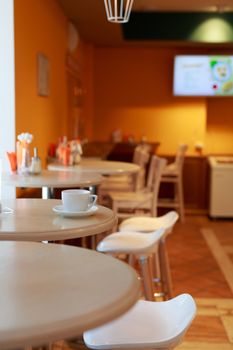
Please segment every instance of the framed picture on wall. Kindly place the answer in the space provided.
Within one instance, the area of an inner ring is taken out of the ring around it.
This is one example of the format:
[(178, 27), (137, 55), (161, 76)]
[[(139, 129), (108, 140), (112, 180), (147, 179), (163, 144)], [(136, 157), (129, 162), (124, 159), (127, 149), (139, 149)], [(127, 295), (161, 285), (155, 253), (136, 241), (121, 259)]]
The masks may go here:
[(42, 53), (38, 53), (37, 55), (38, 71), (38, 95), (41, 96), (49, 96), (50, 84), (49, 85), (50, 66), (48, 58), (43, 54)]

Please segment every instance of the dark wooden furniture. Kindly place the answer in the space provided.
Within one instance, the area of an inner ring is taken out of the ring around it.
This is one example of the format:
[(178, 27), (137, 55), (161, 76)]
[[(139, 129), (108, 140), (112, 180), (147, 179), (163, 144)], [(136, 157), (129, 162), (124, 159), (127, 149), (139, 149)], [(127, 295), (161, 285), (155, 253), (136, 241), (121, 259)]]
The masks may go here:
[[(114, 143), (110, 142), (93, 141), (83, 145), (83, 153), (84, 157), (98, 157), (102, 159), (113, 160), (119, 161), (132, 162), (133, 158), (134, 150), (140, 143), (125, 142)], [(152, 143), (148, 143), (151, 147), (151, 154), (155, 154), (160, 144), (159, 142)]]
[[(120, 142), (121, 143), (116, 143), (110, 152), (107, 156), (107, 159), (110, 160), (115, 160), (119, 161), (132, 162), (135, 148), (139, 145), (140, 145), (140, 143)], [(151, 155), (155, 154), (160, 144), (161, 143), (148, 143), (151, 148), (150, 151)]]

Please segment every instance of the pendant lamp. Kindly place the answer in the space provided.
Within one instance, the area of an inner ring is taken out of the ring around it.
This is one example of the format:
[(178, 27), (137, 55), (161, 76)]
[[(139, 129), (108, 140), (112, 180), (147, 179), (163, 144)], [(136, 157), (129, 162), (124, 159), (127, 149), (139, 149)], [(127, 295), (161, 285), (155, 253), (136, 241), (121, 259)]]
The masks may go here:
[(115, 23), (124, 23), (128, 22), (133, 3), (133, 0), (104, 0), (107, 17), (108, 21)]

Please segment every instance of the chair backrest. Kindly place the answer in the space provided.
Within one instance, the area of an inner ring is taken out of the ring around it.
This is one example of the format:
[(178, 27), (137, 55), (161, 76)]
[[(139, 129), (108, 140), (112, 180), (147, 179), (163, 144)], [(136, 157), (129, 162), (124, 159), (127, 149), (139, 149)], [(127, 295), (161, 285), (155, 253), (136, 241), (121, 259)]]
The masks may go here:
[(134, 153), (133, 162), (138, 165), (140, 166), (140, 170), (136, 176), (135, 181), (135, 190), (137, 191), (145, 187), (145, 182), (146, 166), (149, 160), (150, 156), (150, 155), (146, 149), (141, 147), (142, 146), (137, 146), (135, 149)]
[(144, 166), (148, 163), (150, 155), (148, 151), (140, 146), (137, 146), (134, 151), (133, 159), (133, 163), (134, 163), (140, 166)]
[(148, 174), (146, 187), (148, 191), (152, 192), (153, 191), (157, 190), (157, 188), (159, 188), (162, 172), (165, 167), (167, 163), (167, 161), (165, 158), (161, 158), (155, 155), (151, 157)]
[(188, 148), (189, 147), (185, 144), (180, 144), (177, 150), (175, 161), (175, 163), (174, 161), (176, 167), (178, 168), (176, 169), (182, 169), (184, 160), (185, 154)]
[(146, 190), (149, 192), (153, 192), (153, 201), (152, 208), (151, 213), (152, 211), (152, 216), (156, 216), (157, 214), (157, 204), (159, 191), (161, 180), (163, 170), (164, 170), (167, 163), (167, 160), (154, 155), (152, 157), (150, 162), (148, 175), (147, 179)]
[(148, 143), (145, 142), (140, 144), (136, 147), (138, 150), (144, 151), (148, 153), (151, 153), (152, 149), (152, 146)]

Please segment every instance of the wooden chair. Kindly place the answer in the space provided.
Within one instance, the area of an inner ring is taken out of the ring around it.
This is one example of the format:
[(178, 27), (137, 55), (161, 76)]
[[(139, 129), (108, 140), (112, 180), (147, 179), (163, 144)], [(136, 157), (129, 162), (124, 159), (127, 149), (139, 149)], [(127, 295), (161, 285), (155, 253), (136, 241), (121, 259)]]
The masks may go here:
[(181, 221), (184, 222), (185, 215), (184, 212), (184, 208), (183, 185), (183, 168), (185, 153), (188, 147), (186, 144), (182, 144), (178, 147), (175, 161), (172, 163), (167, 165), (162, 173), (161, 182), (168, 183), (174, 183), (174, 197), (170, 199), (158, 199), (158, 207), (167, 208), (175, 208), (179, 212)]
[(98, 191), (99, 199), (103, 202), (105, 197), (109, 195), (109, 192), (133, 191), (142, 189), (145, 185), (145, 180), (146, 166), (149, 160), (150, 156), (149, 152), (145, 149), (138, 145), (134, 152), (133, 163), (139, 165), (140, 169), (137, 174), (127, 175), (116, 175), (107, 177), (102, 183), (99, 188), (99, 193)]
[(152, 156), (151, 158), (147, 180), (146, 188), (133, 192), (110, 192), (109, 195), (112, 201), (112, 207), (114, 212), (120, 217), (129, 217), (136, 214), (137, 216), (139, 210), (144, 212), (150, 216), (157, 216), (157, 202), (160, 183), (161, 176), (167, 162), (166, 159), (160, 158), (156, 156)]

